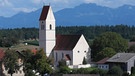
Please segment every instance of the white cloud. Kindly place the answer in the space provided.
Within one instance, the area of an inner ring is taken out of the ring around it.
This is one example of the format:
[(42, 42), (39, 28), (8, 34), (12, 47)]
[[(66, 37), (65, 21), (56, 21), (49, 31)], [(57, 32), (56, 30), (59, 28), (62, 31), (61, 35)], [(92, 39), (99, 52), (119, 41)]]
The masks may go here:
[(43, 0), (30, 0), (35, 4), (40, 4), (42, 1)]
[(23, 12), (28, 12), (26, 13), (31, 12), (37, 10), (36, 8), (31, 8), (33, 9), (29, 8), (13, 8), (14, 11), (18, 12), (22, 11)]
[(7, 0), (0, 0), (0, 6), (2, 7), (6, 7), (13, 6), (12, 3), (11, 3)]
[(121, 6), (125, 4), (131, 5), (135, 5), (135, 0), (84, 0), (84, 2), (89, 3), (95, 3), (99, 5), (104, 6), (115, 8)]

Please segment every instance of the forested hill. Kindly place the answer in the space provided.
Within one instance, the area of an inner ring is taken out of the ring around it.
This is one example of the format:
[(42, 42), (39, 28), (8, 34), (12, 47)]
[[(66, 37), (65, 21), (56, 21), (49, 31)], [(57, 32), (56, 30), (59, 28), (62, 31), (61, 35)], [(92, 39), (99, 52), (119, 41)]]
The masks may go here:
[[(62, 26), (56, 27), (56, 30), (57, 34), (68, 34), (66, 35), (71, 34), (84, 34), (84, 36), (88, 39), (93, 39), (97, 36), (104, 32), (105, 32), (109, 31), (118, 33), (122, 35), (122, 37), (127, 38), (125, 39), (130, 39), (135, 36), (135, 26), (119, 25), (115, 25), (117, 26), (68, 26), (66, 27)], [(17, 28), (15, 29), (1, 29), (0, 32), (0, 38), (6, 37), (11, 38), (11, 37), (15, 39), (22, 39), (20, 40), (29, 39), (33, 39), (38, 38), (39, 31), (38, 28)]]

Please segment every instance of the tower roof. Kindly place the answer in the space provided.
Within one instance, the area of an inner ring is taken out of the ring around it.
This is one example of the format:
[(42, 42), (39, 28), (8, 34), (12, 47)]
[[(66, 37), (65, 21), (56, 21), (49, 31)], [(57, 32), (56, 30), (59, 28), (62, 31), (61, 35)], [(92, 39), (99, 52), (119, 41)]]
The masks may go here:
[(39, 20), (46, 20), (50, 6), (43, 6), (43, 7)]
[(54, 48), (54, 50), (72, 50), (74, 48), (81, 36), (82, 35), (57, 35), (56, 38), (56, 44)]

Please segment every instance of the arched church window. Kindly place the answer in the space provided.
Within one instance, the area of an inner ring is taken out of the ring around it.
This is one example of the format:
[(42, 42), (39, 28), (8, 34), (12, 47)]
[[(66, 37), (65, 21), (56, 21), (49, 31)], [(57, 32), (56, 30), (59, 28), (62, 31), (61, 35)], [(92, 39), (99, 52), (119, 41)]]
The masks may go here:
[(52, 29), (52, 25), (50, 23), (50, 31)]

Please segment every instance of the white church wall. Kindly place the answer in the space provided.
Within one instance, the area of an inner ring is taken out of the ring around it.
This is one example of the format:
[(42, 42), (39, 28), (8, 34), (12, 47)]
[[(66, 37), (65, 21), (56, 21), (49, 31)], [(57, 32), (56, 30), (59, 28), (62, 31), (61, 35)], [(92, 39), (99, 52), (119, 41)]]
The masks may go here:
[(73, 65), (81, 65), (83, 61), (84, 56), (86, 59), (89, 51), (89, 46), (85, 39), (83, 35), (82, 35), (76, 45), (74, 49), (73, 50)]
[(64, 50), (66, 51), (62, 50), (54, 50), (54, 59), (55, 65), (58, 65), (58, 62), (63, 59), (66, 54), (68, 54), (69, 55), (71, 59), (70, 63), (72, 66), (73, 58), (72, 60), (73, 56), (72, 51), (70, 50)]

